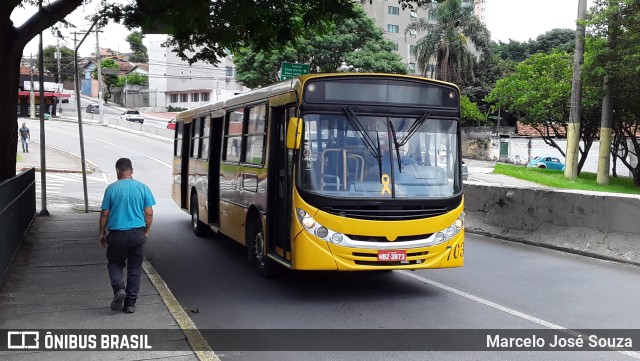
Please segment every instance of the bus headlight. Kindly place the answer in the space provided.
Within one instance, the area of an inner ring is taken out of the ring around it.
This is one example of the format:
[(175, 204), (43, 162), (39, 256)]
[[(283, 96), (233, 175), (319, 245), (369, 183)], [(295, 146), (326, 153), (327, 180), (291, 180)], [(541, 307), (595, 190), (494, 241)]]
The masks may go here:
[(302, 226), (304, 227), (307, 232), (317, 237), (326, 241), (329, 241), (335, 244), (339, 244), (343, 241), (344, 237), (341, 233), (336, 232), (323, 226), (317, 222), (305, 211), (301, 209), (297, 209), (296, 212), (297, 217)]
[(459, 233), (463, 229), (464, 223), (464, 212), (462, 212), (460, 216), (456, 219), (452, 225), (439, 232), (437, 232), (431, 236), (432, 241), (434, 245), (443, 243), (451, 239)]

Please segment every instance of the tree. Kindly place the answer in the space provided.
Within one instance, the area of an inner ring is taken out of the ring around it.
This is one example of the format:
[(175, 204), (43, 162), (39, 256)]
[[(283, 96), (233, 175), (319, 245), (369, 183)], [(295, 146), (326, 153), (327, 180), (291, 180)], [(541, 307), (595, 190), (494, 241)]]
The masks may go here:
[(134, 54), (129, 57), (129, 61), (134, 62), (148, 63), (148, 54), (146, 46), (143, 44), (144, 36), (140, 31), (134, 31), (126, 37), (126, 41), (128, 42), (133, 53)]
[(539, 52), (548, 53), (554, 50), (571, 53), (574, 51), (575, 45), (575, 30), (567, 29), (560, 29), (556, 28), (546, 32), (545, 34), (538, 35), (535, 41), (531, 41), (529, 45), (529, 50), (530, 54), (538, 53)]
[(253, 88), (268, 85), (279, 80), (280, 67), (283, 62), (306, 63), (310, 64), (310, 72), (337, 72), (343, 64), (348, 64), (353, 71), (365, 72), (406, 73), (407, 69), (400, 56), (395, 52), (393, 43), (385, 39), (382, 31), (365, 12), (361, 6), (355, 5), (354, 12), (356, 16), (352, 19), (347, 19), (335, 25), (327, 22), (324, 33), (318, 34), (313, 31), (306, 31), (294, 40), (288, 42), (283, 49), (263, 51), (246, 47), (239, 49), (234, 55), (234, 61), (237, 72), (236, 79), (247, 87)]
[(474, 78), (473, 68), (477, 60), (470, 47), (475, 47), (483, 57), (489, 45), (489, 32), (479, 19), (473, 15), (473, 5), (463, 4), (461, 0), (447, 0), (441, 4), (435, 5), (435, 23), (427, 18), (421, 18), (409, 24), (405, 30), (405, 35), (413, 30), (418, 31), (426, 31), (427, 35), (419, 39), (416, 45), (416, 57), (419, 68), (423, 75), (427, 75), (427, 67), (433, 58), (435, 60), (435, 77), (441, 80), (465, 84)]
[(460, 107), (461, 105), (461, 126), (467, 127), (472, 126), (478, 126), (482, 125), (486, 123), (486, 118), (484, 114), (479, 110), (477, 105), (470, 101), (468, 97), (463, 95), (460, 100), (461, 102)]
[(73, 61), (74, 51), (63, 45), (59, 49), (61, 54), (60, 65), (60, 74), (58, 74), (58, 61), (55, 57), (55, 53), (58, 51), (56, 46), (50, 45), (43, 48), (45, 70), (55, 75), (56, 82), (71, 81), (73, 80)]
[(143, 74), (135, 73), (130, 73), (123, 76), (118, 76), (116, 83), (113, 85), (116, 87), (122, 87), (127, 84), (132, 85), (148, 85), (148, 76)]
[[(572, 70), (572, 62), (571, 55), (567, 53), (554, 52), (550, 54), (539, 53), (533, 55), (516, 66), (515, 72), (497, 82), (495, 87), (486, 100), (492, 102), (506, 110), (520, 115), (520, 122), (531, 125), (541, 136), (545, 143), (555, 148), (565, 157), (564, 149), (557, 144), (556, 139), (564, 137), (569, 117)], [(580, 148), (580, 159), (578, 165), (578, 171), (582, 169), (590, 148), (596, 135), (593, 129), (597, 129), (599, 118), (595, 119), (588, 117), (589, 112), (584, 112), (582, 120), (581, 134), (584, 144), (584, 149)], [(593, 94), (593, 88), (585, 86), (582, 90), (590, 95), (589, 99), (597, 99)]]
[[(640, 162), (631, 162), (629, 156), (637, 158), (640, 154), (640, 104), (638, 100), (640, 96), (640, 90), (637, 85), (640, 81), (640, 75), (638, 65), (640, 61), (640, 0), (609, 0), (596, 2), (596, 6), (590, 17), (589, 24), (589, 33), (598, 39), (600, 48), (594, 52), (596, 56), (594, 73), (600, 75), (600, 80), (607, 74), (612, 94), (613, 120), (612, 155), (620, 161), (630, 172), (636, 186), (640, 186)], [(616, 23), (617, 32), (614, 46), (603, 45), (611, 23)], [(585, 67), (589, 58), (585, 56)]]
[[(105, 75), (103, 71), (102, 77), (102, 81), (108, 90), (102, 95), (106, 103), (111, 97), (111, 89), (117, 85), (118, 79), (118, 75), (110, 74), (106, 74)], [(101, 66), (101, 70), (108, 69), (120, 69), (116, 61), (112, 59), (103, 59), (100, 64)], [(98, 78), (97, 73), (97, 68), (93, 70), (92, 75), (93, 78), (96, 79)]]

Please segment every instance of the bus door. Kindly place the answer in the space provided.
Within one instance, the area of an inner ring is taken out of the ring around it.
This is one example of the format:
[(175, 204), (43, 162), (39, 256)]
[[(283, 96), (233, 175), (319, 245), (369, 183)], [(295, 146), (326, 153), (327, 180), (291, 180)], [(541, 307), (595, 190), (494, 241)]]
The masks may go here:
[[(272, 108), (272, 116), (269, 145), (269, 161), (267, 215), (267, 240), (276, 240), (267, 242), (271, 254), (276, 253), (284, 259), (290, 262), (290, 254), (291, 250), (290, 237), (292, 194), (292, 165), (293, 151), (286, 148), (286, 138), (288, 119), (295, 115), (295, 106)], [(279, 249), (274, 253), (275, 247)]]
[[(190, 155), (190, 145), (191, 123), (182, 123), (183, 125), (181, 134), (183, 140), (181, 145), (182, 149), (181, 151), (180, 166), (181, 171), (180, 174), (180, 190), (181, 208), (188, 209), (189, 195), (189, 175), (190, 171), (189, 167)], [(180, 132), (180, 126), (179, 129)]]
[(220, 195), (220, 166), (222, 138), (223, 134), (224, 117), (211, 118), (211, 132), (209, 140), (210, 144), (209, 153), (208, 187), (208, 214), (209, 216), (208, 223), (219, 227)]

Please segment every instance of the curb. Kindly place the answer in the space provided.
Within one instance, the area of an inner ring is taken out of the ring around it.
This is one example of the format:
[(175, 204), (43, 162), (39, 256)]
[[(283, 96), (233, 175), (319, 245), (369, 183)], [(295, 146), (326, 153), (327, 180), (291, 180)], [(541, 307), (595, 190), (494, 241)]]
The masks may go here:
[(535, 247), (544, 248), (562, 252), (572, 254), (618, 263), (640, 267), (640, 262), (604, 255), (598, 253), (564, 247), (551, 244), (529, 241), (525, 239), (506, 236), (485, 231), (479, 228), (465, 228), (465, 232), (473, 234), (480, 235), (497, 239), (504, 241), (523, 244)]

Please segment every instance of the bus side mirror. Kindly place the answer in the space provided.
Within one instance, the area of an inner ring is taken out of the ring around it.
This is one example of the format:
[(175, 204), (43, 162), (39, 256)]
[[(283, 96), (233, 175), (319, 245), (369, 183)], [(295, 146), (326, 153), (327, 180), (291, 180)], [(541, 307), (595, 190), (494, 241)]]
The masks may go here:
[(292, 117), (289, 120), (287, 131), (287, 149), (299, 149), (300, 147), (302, 131), (302, 118)]

